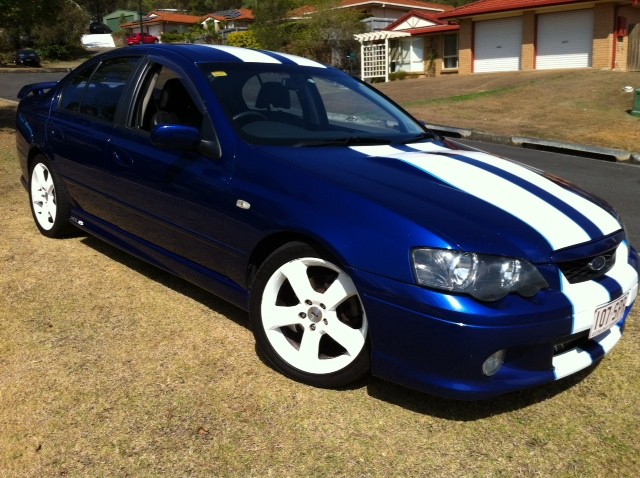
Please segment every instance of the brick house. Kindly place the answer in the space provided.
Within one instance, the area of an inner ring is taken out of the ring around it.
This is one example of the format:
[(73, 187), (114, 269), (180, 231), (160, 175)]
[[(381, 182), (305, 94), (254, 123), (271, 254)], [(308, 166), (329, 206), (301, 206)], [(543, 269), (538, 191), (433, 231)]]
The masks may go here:
[(421, 73), (431, 76), (450, 73), (458, 73), (458, 34), (459, 26), (440, 19), (440, 15), (414, 10), (408, 13), (387, 27), (386, 31), (407, 33), (410, 37), (402, 37), (392, 41), (390, 51), (391, 71), (405, 71), (409, 73)]
[[(161, 11), (152, 11), (142, 19), (142, 27), (144, 31), (160, 38), (163, 33), (175, 32), (182, 33), (187, 31), (194, 26), (201, 23), (203, 17), (178, 13)], [(140, 32), (140, 21), (135, 21), (121, 24), (119, 27), (129, 33)]]
[[(361, 78), (366, 79), (383, 78), (387, 81), (391, 72), (404, 71), (415, 74), (425, 74), (425, 69), (436, 68), (433, 59), (434, 44), (431, 35), (439, 35), (445, 30), (450, 31), (457, 30), (457, 26), (449, 26), (448, 22), (438, 20), (438, 15), (453, 9), (448, 5), (411, 0), (342, 0), (339, 8), (351, 8), (361, 10), (366, 17), (363, 21), (367, 26), (367, 32), (353, 36), (360, 44), (360, 62)], [(457, 37), (454, 49), (457, 50)], [(439, 62), (440, 70), (443, 62)]]
[(459, 24), (459, 58), (458, 73), (463, 74), (486, 72), (572, 68), (593, 68), (626, 71), (640, 71), (640, 0), (613, 1), (591, 0), (481, 0), (438, 15), (439, 19)]

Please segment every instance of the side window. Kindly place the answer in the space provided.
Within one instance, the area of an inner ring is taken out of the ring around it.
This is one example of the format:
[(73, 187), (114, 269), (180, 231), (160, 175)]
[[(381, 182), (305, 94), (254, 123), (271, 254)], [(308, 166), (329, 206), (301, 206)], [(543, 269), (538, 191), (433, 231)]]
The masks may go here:
[(79, 111), (81, 102), (86, 86), (93, 71), (92, 67), (81, 72), (71, 79), (71, 80), (65, 87), (62, 93), (60, 108), (71, 111)]
[(120, 58), (104, 62), (93, 75), (87, 87), (81, 103), (80, 112), (98, 118), (108, 121), (113, 121), (120, 98), (130, 78), (138, 63), (138, 58)]
[(155, 126), (162, 124), (178, 124), (192, 126), (201, 129), (203, 116), (181, 78), (175, 71), (156, 63), (148, 71), (142, 88), (137, 98), (134, 111), (133, 126), (150, 132)]
[(107, 121), (113, 121), (119, 100), (126, 85), (139, 60), (135, 58), (120, 58), (103, 62), (96, 70), (88, 69), (79, 73), (66, 85), (62, 93), (60, 108), (65, 110), (78, 112)]

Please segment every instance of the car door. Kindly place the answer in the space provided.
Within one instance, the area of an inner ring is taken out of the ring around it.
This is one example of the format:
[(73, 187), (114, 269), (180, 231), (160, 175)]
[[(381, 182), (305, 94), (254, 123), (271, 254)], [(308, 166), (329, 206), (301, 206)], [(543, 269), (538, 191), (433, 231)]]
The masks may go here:
[(203, 144), (217, 143), (212, 124), (196, 91), (187, 76), (176, 67), (157, 60), (149, 64), (132, 101), (132, 109), (128, 123), (117, 126), (107, 148), (111, 170), (110, 197), (115, 198), (114, 205), (119, 214), (111, 219), (115, 225), (129, 232), (163, 254), (173, 255), (223, 274), (237, 253), (224, 243), (226, 208), (231, 208), (227, 193), (231, 155), (216, 156), (199, 150), (158, 148), (151, 143), (151, 132), (158, 123), (187, 125), (199, 129)]
[(140, 60), (137, 56), (108, 59), (98, 64), (91, 64), (69, 77), (62, 89), (57, 104), (51, 113), (47, 123), (47, 140), (57, 169), (64, 177), (72, 197), (80, 207), (91, 214), (109, 220), (110, 204), (106, 192), (109, 182), (109, 172), (105, 165), (105, 154), (124, 92)]

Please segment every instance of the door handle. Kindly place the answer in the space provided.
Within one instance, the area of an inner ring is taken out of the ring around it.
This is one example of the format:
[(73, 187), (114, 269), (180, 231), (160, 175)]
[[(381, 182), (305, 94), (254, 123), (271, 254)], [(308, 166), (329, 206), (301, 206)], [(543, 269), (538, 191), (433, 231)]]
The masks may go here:
[(119, 165), (125, 167), (132, 167), (134, 163), (130, 156), (127, 154), (122, 154), (116, 151), (113, 151), (112, 156), (115, 162)]

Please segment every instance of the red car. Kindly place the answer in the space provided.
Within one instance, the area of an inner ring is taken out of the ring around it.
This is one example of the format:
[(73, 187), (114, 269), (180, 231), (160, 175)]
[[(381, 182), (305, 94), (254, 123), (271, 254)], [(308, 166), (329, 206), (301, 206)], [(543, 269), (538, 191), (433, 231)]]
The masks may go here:
[(155, 36), (148, 33), (133, 33), (128, 36), (126, 40), (128, 46), (144, 44), (151, 44), (158, 43), (159, 41), (158, 37)]

